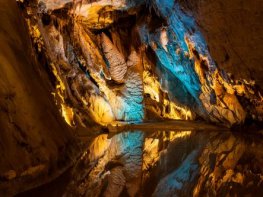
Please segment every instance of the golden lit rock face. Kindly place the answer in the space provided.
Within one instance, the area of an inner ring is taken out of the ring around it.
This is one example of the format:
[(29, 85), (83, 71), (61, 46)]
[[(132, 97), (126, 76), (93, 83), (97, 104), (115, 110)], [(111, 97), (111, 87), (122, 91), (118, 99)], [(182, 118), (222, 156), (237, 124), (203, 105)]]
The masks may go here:
[(159, 92), (161, 89), (160, 85), (156, 78), (153, 75), (152, 77), (149, 71), (144, 71), (143, 74), (144, 88), (144, 92), (145, 94), (149, 94), (152, 100), (155, 100), (153, 101), (159, 102), (160, 100), (159, 94), (160, 94)]
[[(30, 21), (24, 21), (15, 1), (1, 1), (0, 4), (2, 10), (0, 14), (2, 20), (0, 22), (0, 89), (0, 150), (1, 157), (0, 168), (0, 196), (12, 196), (48, 181), (57, 176), (67, 168), (78, 155), (79, 147), (78, 141), (74, 136), (71, 129), (62, 118), (51, 94), (56, 89), (50, 85), (50, 79), (46, 74), (46, 70), (40, 64), (31, 45), (33, 43), (35, 47), (36, 51), (42, 51), (44, 42), (38, 26), (32, 22), (28, 32), (25, 26)], [(35, 38), (30, 42), (29, 34)]]
[[(144, 119), (143, 100), (143, 89), (142, 76), (140, 73), (140, 59), (135, 50), (131, 51), (130, 57), (126, 59), (123, 54), (119, 51), (106, 34), (102, 33), (99, 35), (92, 33), (85, 23), (79, 20), (79, 16), (88, 17), (90, 16), (95, 17), (96, 5), (102, 7), (108, 5), (109, 1), (102, 1), (94, 4), (94, 7), (89, 4), (72, 4), (75, 11), (68, 9), (68, 19), (56, 15), (43, 13), (42, 19), (35, 16), (37, 10), (32, 9), (31, 4), (26, 7), (28, 26), (32, 31), (31, 36), (38, 48), (39, 54), (44, 55), (48, 65), (48, 69), (52, 72), (56, 81), (55, 89), (53, 94), (57, 104), (61, 109), (62, 115), (67, 123), (71, 126), (85, 126), (94, 124), (98, 124), (104, 126), (116, 120), (135, 121), (140, 121)], [(60, 6), (68, 2), (49, 2), (47, 1), (37, 5), (42, 9), (43, 4), (51, 11), (53, 9), (60, 9)], [(120, 9), (126, 6), (123, 2), (116, 2), (116, 7)], [(40, 38), (44, 41), (40, 43), (34, 41)], [(83, 15), (83, 9), (88, 12)], [(64, 31), (67, 27), (71, 31)], [(93, 14), (91, 9), (95, 9)]]
[(114, 7), (113, 9), (112, 6), (103, 6), (98, 4), (97, 6), (96, 4), (90, 5), (90, 3), (88, 7), (84, 5), (78, 8), (78, 6), (75, 13), (75, 14), (79, 14), (79, 16), (77, 16), (77, 21), (78, 21), (85, 26), (94, 29), (99, 29), (107, 27), (113, 23), (113, 17), (111, 12), (114, 11)]
[(73, 120), (74, 114), (73, 109), (63, 104), (61, 104), (62, 116), (65, 120), (68, 125), (73, 126), (74, 124)]
[[(226, 121), (225, 124), (235, 125), (236, 124), (241, 124), (245, 121), (247, 114), (245, 110), (247, 106), (242, 106), (239, 101), (237, 97), (242, 95), (250, 100), (253, 113), (260, 115), (257, 117), (261, 118), (261, 113), (252, 103), (255, 101), (259, 104), (256, 105), (261, 105), (260, 91), (253, 91), (254, 87), (253, 82), (248, 83), (244, 80), (243, 82), (230, 80), (230, 78), (222, 76), (224, 74), (218, 69), (212, 72), (208, 70), (210, 66), (208, 59), (199, 54), (196, 54), (196, 50), (194, 44), (186, 37), (186, 42), (188, 46), (190, 52), (190, 56), (194, 61), (195, 70), (199, 78), (202, 87), (201, 88), (202, 92), (200, 98), (204, 106), (209, 113), (213, 114), (214, 118), (221, 120), (221, 117), (224, 117)], [(211, 106), (211, 96), (212, 94), (216, 99), (215, 103)], [(252, 100), (252, 98), (256, 99), (253, 101)]]
[[(222, 119), (219, 117), (224, 117), (226, 120), (226, 124), (234, 125), (235, 124), (239, 124), (243, 123), (246, 117), (246, 113), (236, 97), (235, 92), (231, 90), (231, 85), (227, 83), (218, 70), (217, 70), (212, 74), (208, 71), (209, 67), (209, 62), (207, 58), (202, 56), (203, 55), (196, 54), (197, 52), (193, 43), (186, 37), (186, 42), (188, 46), (190, 52), (190, 56), (194, 61), (195, 72), (196, 72), (199, 78), (201, 85), (202, 92), (200, 98), (204, 106), (209, 113), (213, 114), (213, 118)], [(212, 106), (210, 99), (212, 93), (216, 96), (216, 101)], [(214, 86), (211, 87), (209, 83), (212, 83)], [(224, 86), (225, 83), (229, 87)]]
[(101, 97), (91, 96), (88, 101), (88, 102), (94, 104), (90, 106), (89, 111), (91, 114), (91, 115), (96, 122), (103, 125), (106, 125), (114, 121), (115, 119), (115, 118), (110, 105), (105, 99)]
[[(56, 189), (61, 189), (65, 196), (240, 196), (253, 194), (263, 196), (263, 178), (262, 131), (253, 133), (253, 130), (261, 129), (263, 117), (263, 100), (261, 86), (261, 51), (256, 44), (243, 46), (239, 42), (250, 43), (249, 39), (241, 39), (237, 30), (231, 28), (231, 23), (239, 24), (246, 23), (244, 16), (252, 9), (247, 2), (232, 0), (223, 3), (218, 0), (185, 1), (156, 0), (17, 0), (21, 14), (13, 1), (3, 0), (0, 4), (1, 9), (0, 54), (0, 154), (0, 196), (11, 196), (54, 179), (52, 183), (44, 186), (55, 185)], [(167, 119), (186, 120), (204, 120), (232, 128), (244, 125), (252, 126), (243, 133), (232, 133), (222, 129), (217, 132), (195, 121), (176, 121), (176, 126), (166, 122), (157, 123), (136, 124), (145, 121), (153, 122)], [(110, 126), (125, 128), (133, 128), (146, 125), (147, 131), (128, 131), (120, 133), (111, 133)], [(63, 185), (68, 172), (72, 172), (67, 188), (60, 188), (61, 180), (55, 178), (73, 165), (71, 169), (62, 176)], [(260, 41), (261, 37), (252, 26), (245, 26), (244, 31), (251, 30), (252, 40)], [(168, 131), (150, 129), (167, 123), (166, 128), (174, 127)], [(187, 124), (189, 131), (172, 131), (180, 127), (180, 123)], [(87, 143), (79, 143), (75, 137), (75, 133), (87, 135), (79, 138)], [(256, 0), (251, 3), (253, 9), (257, 10)], [(237, 28), (243, 38), (246, 33)], [(254, 12), (261, 18), (259, 10)], [(86, 148), (81, 157), (84, 144)], [(239, 13), (241, 17), (232, 17)], [(45, 190), (50, 196), (49, 189)], [(221, 51), (221, 55), (214, 52)]]
[(54, 1), (44, 0), (40, 2), (21, 2), (31, 37), (38, 54), (46, 64), (46, 68), (54, 88), (53, 94), (62, 115), (67, 123), (74, 127), (80, 125), (84, 127), (94, 125), (106, 126), (115, 121), (140, 121), (158, 119), (175, 119), (192, 120), (201, 118), (210, 121), (229, 127), (243, 124), (251, 120), (262, 121), (262, 97), (260, 91), (253, 80), (237, 79), (220, 68), (213, 60), (209, 53), (208, 47), (192, 17), (184, 13), (177, 2), (165, 2), (155, 1), (151, 2), (118, 0), (79, 1), (61, 0)]

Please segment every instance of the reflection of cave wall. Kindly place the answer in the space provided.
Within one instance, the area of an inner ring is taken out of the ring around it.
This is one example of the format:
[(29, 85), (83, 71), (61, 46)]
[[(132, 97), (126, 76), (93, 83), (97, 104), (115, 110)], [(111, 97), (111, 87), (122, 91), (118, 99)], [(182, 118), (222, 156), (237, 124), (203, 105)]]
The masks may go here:
[(242, 124), (247, 120), (262, 120), (262, 105), (261, 96), (253, 81), (243, 79), (221, 70), (221, 64), (217, 65), (211, 56), (206, 41), (189, 10), (197, 4), (186, 6), (175, 1), (113, 1), (74, 1), (60, 1), (54, 3), (43, 1), (39, 4), (33, 2), (21, 4), (24, 10), (33, 40), (39, 51), (39, 56), (44, 56), (49, 67), (56, 79), (56, 90), (54, 95), (65, 119), (71, 126), (76, 125), (87, 126), (97, 124), (106, 125), (116, 120), (127, 121), (139, 121), (159, 118), (182, 119), (189, 119), (200, 118), (229, 126)]
[(105, 134), (97, 137), (91, 144), (89, 148), (73, 171), (73, 178), (70, 185), (65, 192), (66, 195), (89, 196), (157, 196), (238, 196), (248, 195), (259, 196), (263, 195), (262, 160), (262, 135), (253, 135), (233, 134), (230, 132), (199, 132), (183, 131), (179, 132), (167, 131), (153, 131), (149, 132), (139, 131), (132, 131), (115, 135), (112, 138)]

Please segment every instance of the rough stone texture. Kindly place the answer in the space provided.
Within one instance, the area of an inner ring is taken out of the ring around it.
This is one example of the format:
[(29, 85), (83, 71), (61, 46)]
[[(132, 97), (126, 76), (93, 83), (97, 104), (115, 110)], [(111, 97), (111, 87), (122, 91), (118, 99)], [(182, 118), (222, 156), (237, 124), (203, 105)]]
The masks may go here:
[[(141, 121), (145, 118), (193, 119), (197, 117), (230, 127), (243, 124), (249, 120), (261, 121), (263, 117), (263, 106), (261, 93), (254, 82), (245, 77), (247, 72), (245, 68), (243, 78), (236, 76), (236, 69), (231, 74), (221, 69), (225, 68), (222, 62), (214, 61), (210, 53), (211, 48), (218, 49), (207, 43), (203, 36), (199, 26), (208, 28), (206, 39), (210, 35), (213, 41), (229, 39), (219, 37), (213, 39), (217, 34), (209, 30), (210, 25), (205, 23), (207, 19), (201, 19), (202, 12), (206, 7), (204, 2), (178, 1), (111, 1), (103, 0), (94, 2), (89, 1), (73, 2), (66, 6), (65, 1), (58, 1), (51, 3), (50, 1), (26, 3), (22, 3), (33, 41), (38, 48), (39, 54), (44, 55), (57, 81), (55, 96), (56, 102), (61, 105), (62, 114), (70, 125), (90, 126), (94, 124), (106, 125), (116, 120), (133, 121)], [(49, 8), (48, 14), (42, 8), (43, 4)], [(217, 4), (207, 3), (212, 6), (217, 10)], [(63, 14), (59, 14), (57, 10), (63, 10)], [(226, 12), (231, 8), (227, 7)], [(208, 10), (213, 8), (208, 6)], [(229, 45), (228, 50), (232, 50)]]
[(108, 61), (109, 65), (109, 71), (112, 79), (117, 82), (119, 83), (123, 83), (124, 81), (124, 77), (127, 71), (127, 65), (123, 56), (112, 43), (107, 36), (103, 33), (102, 34), (102, 46), (103, 52)]
[[(262, 85), (261, 53), (262, 49), (262, 4), (259, 0), (251, 2), (239, 0), (224, 1), (158, 0), (149, 1), (131, 0), (85, 0), (81, 1), (65, 0), (49, 0), (35, 1), (18, 1), (24, 15), (20, 14), (14, 2), (3, 1), (0, 5), (1, 10), (0, 89), (0, 141), (2, 160), (0, 167), (0, 189), (4, 196), (32, 187), (50, 178), (63, 170), (77, 154), (75, 153), (76, 143), (70, 128), (66, 126), (65, 121), (71, 126), (91, 127), (99, 124), (105, 126), (117, 120), (126, 121), (139, 121), (165, 118), (174, 119), (190, 119), (201, 118), (228, 126), (241, 125), (248, 122), (263, 120)], [(262, 195), (262, 134), (252, 137), (226, 133), (214, 133), (196, 134), (190, 131), (177, 133), (173, 132), (157, 132), (146, 136), (142, 133), (137, 131), (109, 137), (104, 135), (97, 138), (76, 166), (72, 183), (65, 195), (112, 196), (142, 194), (146, 196), (219, 196), (232, 196), (252, 193)], [(28, 31), (24, 26), (26, 20)], [(33, 182), (37, 177), (39, 182)]]
[[(176, 83), (175, 89), (167, 92), (172, 101), (180, 102), (182, 95), (177, 93), (181, 85), (187, 91), (194, 100), (187, 99), (185, 105), (190, 107), (195, 112), (204, 119), (230, 126), (243, 124), (247, 120), (252, 119), (262, 121), (262, 95), (253, 82), (247, 81), (245, 79), (237, 80), (220, 68), (214, 61), (210, 54), (205, 40), (194, 18), (191, 14), (185, 12), (177, 1), (160, 1), (156, 0), (151, 3), (157, 15), (165, 21), (166, 25), (157, 27), (153, 32), (151, 26), (157, 20), (154, 18), (148, 19), (146, 23), (141, 23), (139, 27), (142, 42), (151, 47), (155, 54), (157, 59), (157, 66), (162, 69), (162, 73), (167, 76), (165, 79), (166, 84), (166, 90), (169, 90), (169, 86)], [(173, 81), (169, 76), (169, 72), (177, 81)], [(245, 85), (246, 89), (242, 89)]]
[[(139, 1), (102, 1), (90, 1), (74, 2), (66, 6), (65, 1), (34, 3), (25, 4), (24, 9), (32, 38), (37, 46), (40, 54), (45, 56), (57, 80), (55, 98), (61, 105), (62, 114), (70, 125), (76, 125), (89, 126), (96, 123), (104, 126), (116, 120), (135, 121), (141, 121), (145, 118), (191, 119), (200, 118), (230, 127), (243, 124), (251, 120), (256, 121), (262, 121), (263, 115), (263, 109), (262, 96), (257, 85), (261, 82), (256, 79), (256, 84), (247, 77), (247, 68), (237, 63), (232, 53), (222, 55), (228, 58), (227, 62), (218, 61), (217, 56), (213, 59), (215, 51), (221, 54), (219, 48), (222, 44), (217, 43), (229, 39), (229, 45), (222, 47), (230, 51), (236, 51), (230, 46), (231, 40), (227, 33), (218, 33), (213, 31), (225, 32), (219, 19), (216, 27), (210, 25), (218, 16), (203, 18), (206, 11), (214, 10), (222, 15), (217, 9), (222, 8), (228, 13), (232, 8), (233, 2), (223, 6), (218, 3), (210, 3), (203, 1)], [(43, 4), (50, 8), (48, 13), (42, 9)], [(259, 74), (261, 68), (251, 61), (251, 68), (259, 67)], [(243, 42), (244, 46), (250, 49), (250, 43)], [(233, 72), (227, 73), (230, 69), (222, 70), (231, 66)], [(234, 52), (237, 57), (245, 56)], [(63, 14), (58, 13), (58, 9), (63, 10)], [(214, 43), (210, 42), (210, 36)], [(244, 74), (238, 75), (239, 71)], [(253, 13), (257, 12), (251, 8)]]
[(226, 1), (222, 0), (198, 0), (200, 1), (185, 0), (183, 4), (190, 13), (194, 15), (197, 22), (202, 32), (206, 39), (209, 49), (214, 60), (218, 63), (219, 67), (233, 74), (236, 79), (242, 78), (248, 80), (253, 79), (262, 89), (263, 85), (263, 69), (262, 65), (263, 37), (263, 28), (262, 24), (263, 12), (263, 5), (262, 1), (258, 0), (253, 1), (237, 0)]
[(71, 128), (66, 125), (57, 108), (51, 94), (51, 86), (45, 73), (36, 61), (34, 53), (32, 49), (26, 26), (17, 5), (14, 1), (1, 1), (0, 6), (1, 10), (0, 14), (1, 18), (0, 24), (1, 28), (0, 35), (0, 123), (0, 153), (1, 157), (0, 166), (0, 196), (8, 196), (35, 186), (56, 176), (62, 172), (71, 162), (70, 157), (74, 158), (75, 151), (77, 150), (77, 141), (74, 136)]

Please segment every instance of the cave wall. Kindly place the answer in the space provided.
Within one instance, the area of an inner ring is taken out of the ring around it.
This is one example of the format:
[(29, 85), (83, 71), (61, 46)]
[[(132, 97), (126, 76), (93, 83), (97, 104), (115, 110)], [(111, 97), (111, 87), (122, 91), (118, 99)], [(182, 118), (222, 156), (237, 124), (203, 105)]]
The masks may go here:
[(46, 74), (43, 69), (36, 60), (25, 22), (15, 1), (0, 1), (1, 16), (0, 27), (0, 95), (0, 153), (1, 157), (0, 164), (0, 196), (8, 196), (35, 186), (46, 181), (60, 174), (64, 169), (70, 165), (71, 161), (75, 156), (78, 149), (77, 141), (74, 136), (73, 131), (65, 122), (61, 116), (51, 94), (52, 87), (49, 82)]
[[(11, 1), (0, 2), (1, 13), (0, 84), (0, 142), (2, 159), (0, 163), (0, 188), (3, 195), (15, 193), (36, 186), (32, 181), (38, 178), (39, 183), (48, 180), (69, 165), (76, 154), (76, 143), (72, 131), (75, 126), (90, 127), (100, 124), (104, 126), (115, 121), (140, 121), (156, 119), (191, 119), (200, 118), (227, 126), (242, 125), (248, 120), (262, 121), (262, 99), (260, 87), (262, 88), (262, 68), (260, 64), (261, 54), (262, 28), (259, 23), (262, 14), (260, 4), (238, 0), (227, 1), (171, 1), (167, 0), (143, 1), (80, 1), (60, 0), (54, 1), (45, 0), (19, 2), (23, 15), (19, 11), (15, 3)], [(131, 193), (138, 192), (138, 183), (140, 173), (142, 140), (143, 136), (139, 133), (115, 137), (110, 150), (106, 152), (106, 157), (102, 155), (101, 169), (111, 170), (114, 176), (110, 177), (113, 189), (110, 185), (107, 191), (115, 190), (114, 179), (124, 167), (129, 172), (125, 175), (121, 173), (120, 181), (123, 189), (126, 181)], [(232, 172), (236, 166), (235, 160), (231, 159), (230, 166), (226, 165), (223, 169), (210, 169), (209, 164), (205, 164), (202, 171), (213, 170), (217, 176), (213, 180), (227, 179), (239, 183), (240, 174)], [(119, 159), (126, 148), (130, 153), (137, 152), (135, 158), (139, 165), (130, 166), (131, 159), (124, 157), (128, 162), (127, 166), (121, 161), (114, 161), (107, 167), (108, 159)], [(192, 158), (198, 158), (194, 149), (188, 158), (183, 157), (181, 170), (196, 170), (197, 161), (192, 162)], [(156, 188), (156, 195), (164, 188), (163, 183), (170, 179), (179, 179), (176, 169), (170, 178), (167, 174)], [(208, 180), (209, 172), (200, 177), (197, 187), (203, 187), (204, 193), (209, 192), (209, 186), (204, 184), (204, 180)], [(98, 172), (92, 171), (97, 179), (87, 183), (91, 188), (94, 181), (100, 181)], [(210, 160), (210, 155), (204, 152), (198, 159)], [(134, 167), (137, 173), (134, 178), (130, 170)], [(178, 192), (177, 185), (172, 185), (172, 190)], [(230, 147), (236, 148), (230, 139)], [(100, 182), (98, 190), (104, 185)], [(109, 140), (104, 137), (105, 145)], [(215, 180), (213, 187), (218, 187)], [(250, 152), (245, 154), (246, 159)], [(190, 161), (192, 165), (186, 165)], [(228, 149), (223, 146), (222, 150)]]
[[(50, 76), (55, 85), (54, 97), (67, 123), (72, 126), (80, 125), (88, 127), (95, 124), (105, 126), (116, 121), (135, 121), (139, 122), (155, 119), (201, 119), (230, 127), (244, 124), (253, 121), (258, 122), (262, 121), (263, 108), (259, 77), (254, 81), (252, 76), (248, 76), (247, 68), (235, 70), (229, 70), (218, 58), (214, 51), (221, 53), (218, 49), (219, 43), (215, 48), (208, 36), (216, 43), (219, 39), (213, 39), (215, 29), (222, 32), (221, 27), (216, 27), (210, 31), (211, 26), (202, 19), (205, 8), (209, 3), (185, 1), (126, 1), (122, 0), (116, 1), (47, 1), (32, 1), (19, 4), (23, 11), (34, 46), (40, 56), (45, 58), (48, 72), (52, 73)], [(232, 45), (225, 48), (232, 51)], [(245, 73), (240, 76), (236, 73)], [(208, 27), (208, 32), (203, 28)], [(229, 59), (229, 55), (223, 54)], [(231, 62), (231, 68), (235, 67)]]
[(263, 68), (261, 64), (261, 56), (263, 37), (263, 28), (261, 24), (263, 13), (262, 11), (263, 7), (263, 3), (259, 0), (252, 1), (236, 0), (227, 1), (219, 0), (210, 0), (194, 1), (189, 0), (185, 1), (181, 1), (181, 4), (184, 8), (186, 12), (190, 12), (195, 18), (199, 27), (203, 34), (209, 47), (209, 50), (213, 58), (222, 69), (233, 74), (235, 78), (243, 78), (249, 80), (255, 80), (258, 85), (262, 88), (262, 76)]
[[(194, 15), (195, 11), (191, 12), (190, 8), (187, 9), (182, 6), (190, 6), (192, 2), (178, 1), (157, 1), (152, 2), (152, 6), (156, 13), (166, 21), (161, 27), (156, 28), (152, 33), (150, 29), (150, 24), (144, 24), (141, 28), (141, 35), (143, 42), (148, 44), (154, 51), (161, 66), (173, 74), (183, 85), (195, 100), (192, 104), (189, 100), (188, 105), (197, 106), (194, 110), (197, 114), (207, 120), (214, 122), (224, 123), (224, 125), (238, 125), (242, 124), (246, 121), (252, 119), (261, 121), (262, 117), (262, 97), (259, 90), (255, 84), (255, 81), (237, 78), (233, 74), (226, 72), (222, 66), (214, 61), (213, 57), (210, 52), (210, 47), (207, 43), (205, 38), (200, 30), (198, 21)], [(176, 89), (168, 93), (178, 97)], [(168, 81), (167, 84), (171, 84), (175, 81)], [(196, 1), (194, 5), (199, 4)]]

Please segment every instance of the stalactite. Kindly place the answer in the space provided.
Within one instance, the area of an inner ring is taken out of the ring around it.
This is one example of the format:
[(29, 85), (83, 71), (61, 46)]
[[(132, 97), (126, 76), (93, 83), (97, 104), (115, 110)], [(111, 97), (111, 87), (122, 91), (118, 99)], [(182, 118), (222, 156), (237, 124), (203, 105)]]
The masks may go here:
[(101, 37), (102, 41), (102, 47), (104, 54), (107, 59), (109, 63), (109, 68), (110, 74), (112, 79), (118, 83), (122, 83), (124, 82), (124, 78), (127, 71), (127, 65), (123, 56), (119, 52), (116, 47), (115, 47), (107, 36), (103, 33)]

